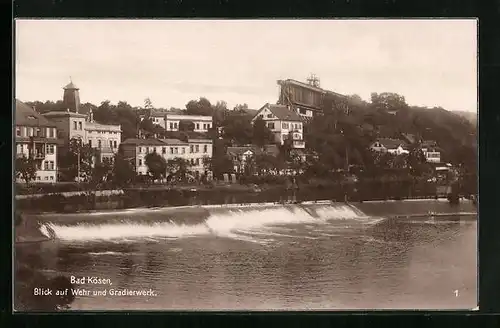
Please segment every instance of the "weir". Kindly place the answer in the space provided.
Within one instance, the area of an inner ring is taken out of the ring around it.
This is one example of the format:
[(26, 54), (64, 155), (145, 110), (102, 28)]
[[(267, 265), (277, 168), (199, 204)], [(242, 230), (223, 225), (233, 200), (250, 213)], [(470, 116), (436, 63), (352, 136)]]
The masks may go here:
[(30, 227), (15, 240), (22, 241), (33, 241), (53, 239), (69, 241), (111, 240), (125, 238), (146, 238), (151, 237), (180, 238), (194, 236), (213, 235), (221, 237), (233, 238), (236, 233), (249, 230), (256, 231), (276, 226), (299, 224), (334, 225), (340, 222), (350, 221), (359, 225), (370, 226), (389, 218), (408, 219), (448, 217), (452, 214), (473, 217), (475, 213), (473, 205), (470, 205), (472, 212), (467, 205), (457, 208), (453, 208), (443, 202), (430, 201), (414, 202), (349, 204), (326, 201), (313, 201), (296, 204), (257, 203), (251, 204), (211, 205), (157, 208), (147, 208), (113, 211), (99, 211), (87, 213), (29, 215), (27, 219), (31, 222)]

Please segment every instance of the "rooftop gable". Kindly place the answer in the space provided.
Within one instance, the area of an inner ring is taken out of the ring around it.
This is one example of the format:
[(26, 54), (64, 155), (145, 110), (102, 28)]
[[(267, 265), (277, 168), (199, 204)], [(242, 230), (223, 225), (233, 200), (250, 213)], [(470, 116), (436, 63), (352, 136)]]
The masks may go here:
[(380, 138), (376, 140), (386, 148), (389, 149), (395, 149), (402, 145), (403, 148), (407, 147), (407, 144), (403, 141), (399, 139), (384, 138)]
[(262, 111), (267, 108), (270, 112), (280, 120), (285, 121), (296, 121), (301, 122), (302, 120), (301, 116), (299, 116), (296, 112), (289, 110), (287, 106), (266, 103), (255, 115), (253, 119), (254, 121)]
[(56, 127), (56, 124), (37, 112), (26, 104), (16, 99), (15, 116), (15, 120), (16, 120), (15, 124), (19, 126), (29, 126), (50, 127)]

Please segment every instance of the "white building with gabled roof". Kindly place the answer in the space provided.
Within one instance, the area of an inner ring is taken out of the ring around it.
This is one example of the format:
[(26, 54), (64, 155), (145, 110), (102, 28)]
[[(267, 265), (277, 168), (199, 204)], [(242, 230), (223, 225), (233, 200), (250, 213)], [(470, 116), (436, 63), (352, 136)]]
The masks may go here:
[(303, 120), (296, 112), (289, 110), (286, 106), (267, 103), (257, 111), (251, 122), (254, 123), (259, 118), (265, 121), (266, 125), (269, 129), (274, 134), (276, 142), (282, 145), (288, 138), (292, 139), (291, 144), (292, 148), (301, 149), (305, 148), (305, 143), (303, 139)]

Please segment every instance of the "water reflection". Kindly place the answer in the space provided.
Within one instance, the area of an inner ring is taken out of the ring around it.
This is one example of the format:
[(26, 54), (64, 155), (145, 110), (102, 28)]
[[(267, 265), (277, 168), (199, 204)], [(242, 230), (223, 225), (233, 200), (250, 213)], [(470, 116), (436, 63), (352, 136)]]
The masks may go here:
[[(94, 275), (109, 278), (118, 288), (154, 288), (158, 293), (158, 297), (97, 298), (77, 298), (73, 303), (74, 309), (135, 309), (139, 308), (158, 309), (295, 309), (314, 308), (319, 309), (425, 307), (475, 306), (475, 239), (476, 225), (447, 222), (440, 224), (415, 223), (387, 220), (369, 229), (343, 229), (330, 231), (335, 227), (320, 227), (301, 225), (282, 227), (289, 229), (289, 234), (297, 233), (297, 237), (264, 236), (272, 241), (263, 244), (211, 236), (195, 237), (172, 240), (140, 240), (116, 243), (106, 242), (74, 244), (51, 242), (42, 247), (32, 245), (19, 249), (18, 260), (36, 267), (74, 275)], [(448, 292), (454, 288), (462, 288), (464, 295), (457, 299)], [(51, 258), (58, 260), (44, 261)]]

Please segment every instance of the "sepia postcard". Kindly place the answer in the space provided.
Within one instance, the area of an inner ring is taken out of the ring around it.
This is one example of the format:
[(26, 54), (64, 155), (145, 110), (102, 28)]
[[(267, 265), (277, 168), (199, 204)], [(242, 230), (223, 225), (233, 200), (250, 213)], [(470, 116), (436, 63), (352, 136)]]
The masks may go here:
[(477, 238), (478, 173), (477, 168), (477, 23), (476, 19), (361, 20), (19, 20), (15, 20), (15, 110), (13, 254), (13, 308), (15, 312), (108, 311), (267, 311), (472, 310), (478, 305)]

